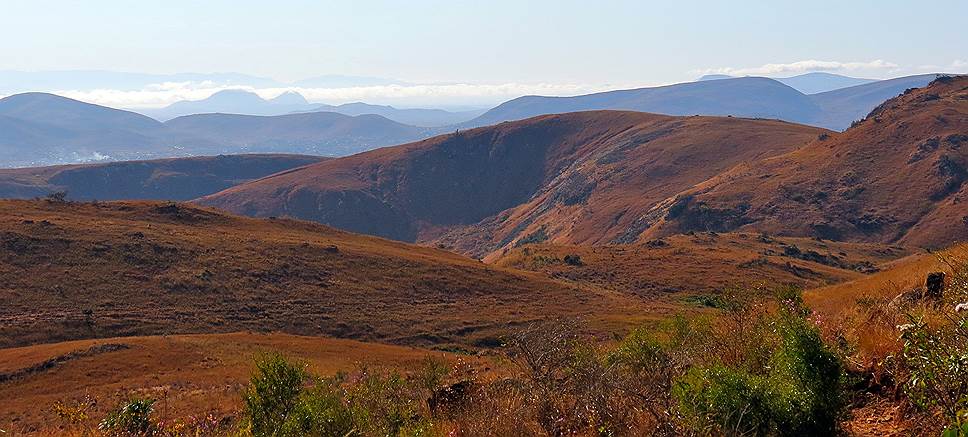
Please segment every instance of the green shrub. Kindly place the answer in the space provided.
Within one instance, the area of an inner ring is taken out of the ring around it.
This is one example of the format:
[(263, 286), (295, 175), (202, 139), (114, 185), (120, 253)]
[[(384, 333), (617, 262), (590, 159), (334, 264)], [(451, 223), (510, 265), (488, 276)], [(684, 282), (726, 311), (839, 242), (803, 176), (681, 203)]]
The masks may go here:
[(429, 388), (438, 385), (447, 371), (445, 363), (429, 360), (417, 380), (411, 381), (396, 373), (386, 374), (371, 372), (364, 367), (357, 378), (349, 382), (344, 374), (331, 378), (320, 378), (307, 372), (301, 363), (290, 361), (276, 353), (259, 358), (249, 386), (243, 393), (245, 430), (255, 436), (346, 436), (351, 435), (416, 436), (433, 435), (435, 431), (433, 424), (423, 412)]
[(299, 401), (303, 386), (308, 380), (309, 376), (303, 366), (289, 361), (279, 354), (269, 354), (257, 360), (256, 365), (257, 369), (250, 379), (250, 386), (243, 392), (244, 413), (247, 420), (250, 432), (255, 436), (269, 436), (282, 435), (278, 432), (284, 428), (286, 423)]
[(951, 436), (968, 435), (968, 318), (963, 318), (956, 324), (933, 329), (921, 320), (914, 321), (909, 329), (905, 330), (902, 336), (904, 342), (903, 359), (911, 375), (903, 388), (915, 405), (927, 410), (937, 409), (941, 412), (945, 425)]
[(765, 347), (769, 355), (764, 363), (762, 359), (737, 359), (731, 364), (716, 361), (697, 364), (674, 383), (673, 394), (679, 403), (680, 413), (700, 431), (734, 435), (828, 435), (834, 433), (846, 405), (842, 386), (843, 370), (840, 358), (824, 344), (818, 330), (805, 320), (804, 312), (797, 295), (786, 292), (779, 295), (781, 306), (778, 314), (768, 318), (768, 324), (772, 329), (735, 331), (734, 335), (745, 337), (747, 343), (759, 345), (748, 350), (758, 354)]
[(678, 400), (680, 412), (697, 432), (734, 435), (764, 435), (772, 428), (775, 414), (772, 410), (770, 396), (764, 378), (721, 365), (692, 367), (684, 376), (677, 380), (673, 390), (673, 396)]
[(968, 299), (968, 262), (945, 255), (939, 255), (939, 260), (948, 267), (949, 280), (944, 289), (941, 301), (929, 306), (921, 306), (919, 315), (908, 315), (910, 323), (902, 329), (903, 348), (900, 360), (909, 376), (902, 386), (912, 403), (927, 413), (925, 422), (931, 422), (947, 436), (968, 436), (968, 312), (959, 309)]
[(285, 422), (281, 424), (276, 435), (289, 436), (344, 436), (351, 435), (356, 429), (352, 412), (347, 408), (342, 398), (340, 389), (335, 380), (320, 380), (314, 387), (303, 390), (294, 406), (287, 416)]
[(155, 434), (156, 428), (151, 419), (151, 415), (153, 411), (155, 400), (146, 398), (133, 398), (110, 413), (99, 425), (99, 429), (111, 435), (126, 436), (150, 436)]

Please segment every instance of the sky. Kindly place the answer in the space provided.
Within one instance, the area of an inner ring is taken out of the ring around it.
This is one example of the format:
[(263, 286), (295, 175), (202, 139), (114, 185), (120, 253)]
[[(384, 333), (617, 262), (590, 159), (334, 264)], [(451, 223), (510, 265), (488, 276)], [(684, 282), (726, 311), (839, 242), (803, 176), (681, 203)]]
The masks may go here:
[[(447, 1), (169, 0), (2, 0), (0, 23), (0, 71), (101, 70), (159, 74), (233, 72), (274, 79), (278, 84), (249, 86), (262, 95), (279, 94), (296, 81), (325, 74), (393, 79), (385, 83), (302, 89), (309, 99), (334, 103), (366, 99), (372, 103), (423, 104), (489, 104), (522, 94), (568, 95), (610, 89), (684, 82), (709, 73), (786, 76), (817, 70), (862, 77), (881, 78), (929, 72), (963, 72), (968, 70), (968, 0), (906, 1), (891, 0), (811, 1), (601, 1), (539, 0)], [(187, 81), (158, 82), (133, 91), (109, 88), (48, 90), (119, 106), (160, 106), (182, 98), (201, 98), (219, 88), (248, 85)]]

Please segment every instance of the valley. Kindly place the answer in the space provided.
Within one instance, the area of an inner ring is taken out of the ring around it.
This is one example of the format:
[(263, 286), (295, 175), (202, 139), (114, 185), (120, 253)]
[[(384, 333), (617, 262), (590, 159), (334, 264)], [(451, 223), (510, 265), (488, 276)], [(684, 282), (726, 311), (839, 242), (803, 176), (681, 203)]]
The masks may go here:
[(5, 3), (0, 72), (0, 437), (297, 437), (968, 436), (968, 85), (961, 30), (968, 8), (959, 2), (861, 5), (850, 2), (752, 5), (741, 2), (437, 2), (177, 2), (50, 2)]

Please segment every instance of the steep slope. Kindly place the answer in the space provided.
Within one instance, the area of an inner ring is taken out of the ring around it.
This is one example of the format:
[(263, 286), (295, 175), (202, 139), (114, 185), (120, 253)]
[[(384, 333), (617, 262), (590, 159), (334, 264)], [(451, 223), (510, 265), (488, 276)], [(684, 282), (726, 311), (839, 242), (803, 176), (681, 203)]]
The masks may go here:
[(759, 77), (738, 78), (685, 83), (659, 87), (614, 91), (571, 97), (554, 97), (526, 96), (506, 102), (467, 123), (468, 128), (548, 114), (605, 109), (639, 111), (675, 115), (712, 115), (771, 118), (797, 122), (807, 122), (819, 116), (820, 109), (808, 98), (796, 90), (771, 79)]
[(317, 162), (327, 158), (299, 155), (222, 155), (213, 157), (176, 158), (145, 161), (131, 161), (33, 168), (0, 169), (0, 198), (32, 198), (56, 192), (66, 192), (70, 200), (114, 200), (137, 199), (188, 200), (214, 193), (235, 185), (285, 170)]
[(254, 216), (288, 216), (321, 222), (345, 229), (408, 241), (434, 242), (480, 257), (524, 238), (546, 238), (559, 243), (601, 243), (626, 240), (634, 218), (663, 199), (742, 162), (792, 151), (825, 131), (819, 129), (775, 121), (706, 117), (676, 117), (630, 112), (600, 111), (546, 116), (436, 137), (425, 141), (378, 150), (312, 165), (243, 185), (200, 199), (200, 203)]
[(473, 344), (504, 333), (511, 325), (553, 315), (586, 317), (593, 326), (621, 326), (641, 320), (647, 312), (646, 303), (613, 292), (578, 289), (534, 274), (493, 267), (452, 253), (338, 231), (316, 224), (287, 220), (260, 220), (221, 214), (211, 210), (166, 203), (104, 203), (91, 204), (3, 200), (0, 209), (0, 347), (94, 337), (258, 330), (333, 336), (409, 344)]
[(923, 87), (939, 76), (938, 74), (921, 75), (904, 77), (879, 81), (811, 95), (810, 98), (822, 109), (822, 115), (813, 122), (814, 124), (841, 131), (849, 127), (853, 122), (861, 119), (879, 104), (902, 93), (907, 89)]
[(186, 147), (221, 153), (228, 151), (301, 153), (331, 156), (341, 156), (383, 146), (416, 140), (430, 135), (425, 129), (400, 124), (379, 116), (365, 115), (353, 117), (329, 112), (314, 112), (267, 117), (229, 114), (203, 114), (180, 117), (166, 122), (165, 126), (175, 132), (176, 143)]
[(930, 86), (912, 91), (883, 103), (862, 122), (842, 133), (823, 138), (788, 154), (740, 166), (673, 198), (641, 218), (645, 225), (641, 238), (693, 230), (718, 230), (747, 229), (787, 235), (813, 236), (850, 241), (897, 242), (907, 245), (937, 247), (968, 239), (968, 203), (964, 202), (968, 177), (968, 77), (946, 77), (934, 81)]

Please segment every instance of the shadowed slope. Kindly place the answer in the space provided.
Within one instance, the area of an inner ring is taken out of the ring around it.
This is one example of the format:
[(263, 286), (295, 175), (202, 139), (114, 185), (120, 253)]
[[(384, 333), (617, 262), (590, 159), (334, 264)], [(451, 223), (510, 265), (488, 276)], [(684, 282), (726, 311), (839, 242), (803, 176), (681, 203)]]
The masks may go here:
[(482, 256), (537, 232), (560, 243), (595, 243), (631, 241), (627, 235), (634, 230), (633, 218), (658, 202), (741, 162), (791, 151), (824, 131), (819, 129), (774, 121), (708, 117), (676, 117), (630, 112), (600, 111), (546, 116), (462, 132), (321, 163), (249, 183), (200, 199), (200, 203), (254, 216), (289, 216), (321, 222), (342, 228), (407, 241), (433, 241), (475, 256)]

